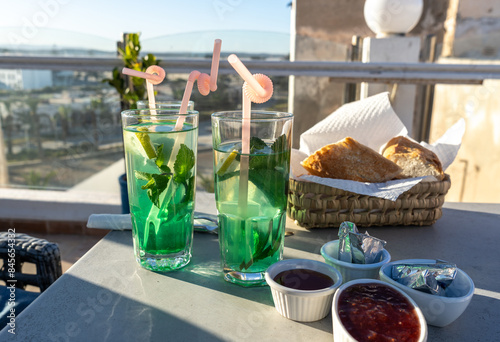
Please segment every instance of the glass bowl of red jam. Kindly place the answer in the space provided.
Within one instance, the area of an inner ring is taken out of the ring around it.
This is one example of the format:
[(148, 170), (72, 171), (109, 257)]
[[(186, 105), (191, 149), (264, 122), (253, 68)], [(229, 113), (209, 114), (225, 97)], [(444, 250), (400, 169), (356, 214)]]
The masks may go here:
[(471, 278), (462, 270), (458, 268), (456, 276), (449, 286), (447, 286), (445, 292), (446, 296), (441, 296), (424, 292), (411, 288), (392, 279), (392, 266), (396, 264), (432, 264), (437, 261), (434, 259), (408, 259), (394, 261), (383, 266), (380, 270), (380, 280), (395, 286), (407, 294), (415, 301), (422, 311), (428, 324), (439, 327), (443, 327), (448, 325), (455, 321), (463, 313), (470, 303), (474, 294), (475, 286)]
[(290, 259), (280, 261), (270, 266), (265, 273), (265, 278), (267, 283), (270, 287), (275, 307), (280, 314), (289, 319), (302, 322), (311, 322), (320, 320), (326, 317), (330, 311), (334, 294), (337, 289), (342, 283), (342, 278), (338, 270), (325, 263), (317, 261), (304, 259)]
[(389, 252), (385, 249), (383, 249), (381, 259), (379, 262), (368, 264), (359, 264), (342, 261), (338, 259), (338, 250), (339, 240), (333, 240), (323, 245), (320, 251), (326, 263), (333, 266), (341, 273), (344, 283), (348, 282), (348, 281), (362, 278), (365, 279), (378, 279), (380, 269), (383, 265), (388, 263), (391, 259)]
[(332, 308), (333, 332), (334, 342), (340, 342), (366, 341), (375, 342), (389, 341), (408, 342), (420, 342), (427, 341), (428, 330), (424, 316), (415, 302), (407, 295), (396, 287), (379, 280), (369, 279), (358, 279), (347, 282), (340, 287), (334, 296)]

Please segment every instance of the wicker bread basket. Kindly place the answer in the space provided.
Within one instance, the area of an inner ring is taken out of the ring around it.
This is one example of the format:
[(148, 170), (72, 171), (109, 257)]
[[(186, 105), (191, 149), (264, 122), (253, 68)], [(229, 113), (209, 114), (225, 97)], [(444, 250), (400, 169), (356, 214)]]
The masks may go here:
[(338, 227), (343, 221), (350, 221), (361, 227), (380, 226), (413, 225), (421, 226), (434, 224), (442, 215), (442, 207), (445, 196), (452, 184), (448, 174), (443, 181), (423, 182), (417, 184), (409, 190), (400, 195), (396, 201), (392, 201), (376, 197), (358, 194), (310, 182), (304, 182), (290, 179), (287, 213), (299, 225), (306, 228), (321, 227)]

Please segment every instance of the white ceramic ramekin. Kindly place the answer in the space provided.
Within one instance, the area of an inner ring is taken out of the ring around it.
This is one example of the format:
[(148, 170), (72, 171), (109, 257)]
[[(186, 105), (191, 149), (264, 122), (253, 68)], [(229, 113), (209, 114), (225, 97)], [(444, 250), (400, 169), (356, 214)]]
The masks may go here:
[(333, 240), (323, 245), (320, 252), (326, 262), (336, 268), (341, 273), (344, 284), (349, 281), (362, 278), (365, 279), (378, 279), (381, 266), (391, 261), (391, 257), (388, 251), (384, 249), (383, 250), (382, 258), (380, 262), (371, 264), (358, 264), (350, 263), (338, 260), (338, 250), (339, 240)]
[[(327, 316), (331, 308), (333, 296), (335, 292), (342, 282), (342, 278), (339, 272), (333, 267), (322, 262), (312, 260), (300, 259), (289, 259), (275, 263), (268, 268), (265, 274), (265, 279), (271, 289), (273, 300), (277, 311), (283, 316), (289, 319), (302, 322), (310, 322), (319, 320)], [(318, 290), (299, 290), (283, 286), (274, 281), (274, 277), (283, 271), (292, 269), (305, 269), (317, 271), (332, 278), (334, 283), (332, 286)]]
[(420, 334), (418, 342), (423, 342), (427, 341), (428, 331), (426, 321), (421, 311), (416, 303), (405, 293), (394, 286), (385, 282), (373, 279), (356, 279), (343, 284), (337, 291), (334, 296), (332, 306), (333, 335), (334, 342), (354, 342), (358, 341), (351, 336), (342, 323), (338, 312), (339, 298), (343, 291), (349, 287), (356, 284), (371, 284), (373, 283), (387, 285), (405, 297), (414, 307), (419, 320), (420, 330)]
[(475, 287), (473, 281), (464, 271), (457, 269), (457, 273), (455, 279), (447, 288), (445, 292), (451, 296), (447, 297), (434, 295), (413, 289), (402, 284), (392, 279), (391, 274), (393, 265), (400, 264), (435, 263), (436, 259), (407, 259), (392, 262), (385, 265), (380, 269), (380, 280), (388, 283), (398, 288), (410, 296), (418, 305), (421, 309), (426, 319), (427, 323), (434, 326), (443, 327), (455, 321), (465, 310), (472, 299)]

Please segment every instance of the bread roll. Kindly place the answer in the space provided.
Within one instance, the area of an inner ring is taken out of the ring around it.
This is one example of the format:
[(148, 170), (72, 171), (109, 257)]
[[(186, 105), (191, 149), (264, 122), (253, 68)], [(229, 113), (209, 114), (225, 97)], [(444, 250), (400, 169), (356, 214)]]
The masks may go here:
[(404, 171), (398, 176), (401, 178), (410, 178), (426, 176), (435, 176), (438, 180), (442, 180), (444, 176), (441, 163), (436, 154), (423, 146), (403, 136), (397, 136), (399, 137), (392, 138), (386, 145), (382, 153), (383, 156), (392, 161), (401, 167)]
[(333, 144), (327, 145), (318, 150), (300, 163), (310, 174), (322, 177), (375, 183), (388, 181), (394, 178), (402, 172), (401, 168), (378, 153), (350, 137), (345, 138), (345, 139)]

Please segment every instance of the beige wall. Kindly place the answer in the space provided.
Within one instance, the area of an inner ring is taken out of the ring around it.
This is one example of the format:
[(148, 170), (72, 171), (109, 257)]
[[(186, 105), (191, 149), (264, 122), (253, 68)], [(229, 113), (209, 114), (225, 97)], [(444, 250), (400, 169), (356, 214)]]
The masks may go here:
[(468, 17), (471, 18), (480, 18), (485, 17), (496, 18), (500, 17), (500, 3), (496, 0), (460, 0), (458, 9), (461, 17), (464, 18)]
[[(431, 128), (430, 142), (434, 141), (449, 127), (460, 118), (464, 118), (466, 125), (466, 130), (459, 153), (455, 161), (446, 172), (450, 174), (452, 182), (451, 188), (446, 198), (449, 201), (478, 202), (500, 202), (500, 183), (496, 179), (500, 172), (500, 80), (487, 80), (481, 85), (436, 85), (435, 90), (433, 114)], [(455, 27), (450, 31), (453, 35), (450, 55), (456, 58), (443, 58), (440, 63), (481, 64), (500, 64), (500, 2), (496, 0), (458, 0), (454, 19)]]
[(497, 59), (500, 58), (500, 2), (497, 0), (459, 0), (453, 37), (453, 52), (449, 56), (468, 58)]
[[(500, 183), (497, 179), (500, 172), (500, 80), (486, 80), (483, 85), (436, 85), (435, 90), (435, 97), (430, 142), (434, 142), (439, 137), (460, 118), (464, 118), (466, 125), (466, 130), (459, 153), (455, 161), (446, 172), (450, 174), (452, 186), (445, 200), (452, 201), (475, 202), (500, 202)], [(442, 59), (442, 63), (471, 63), (478, 64), (476, 60), (448, 59)], [(500, 65), (500, 61), (484, 61), (484, 63)]]

